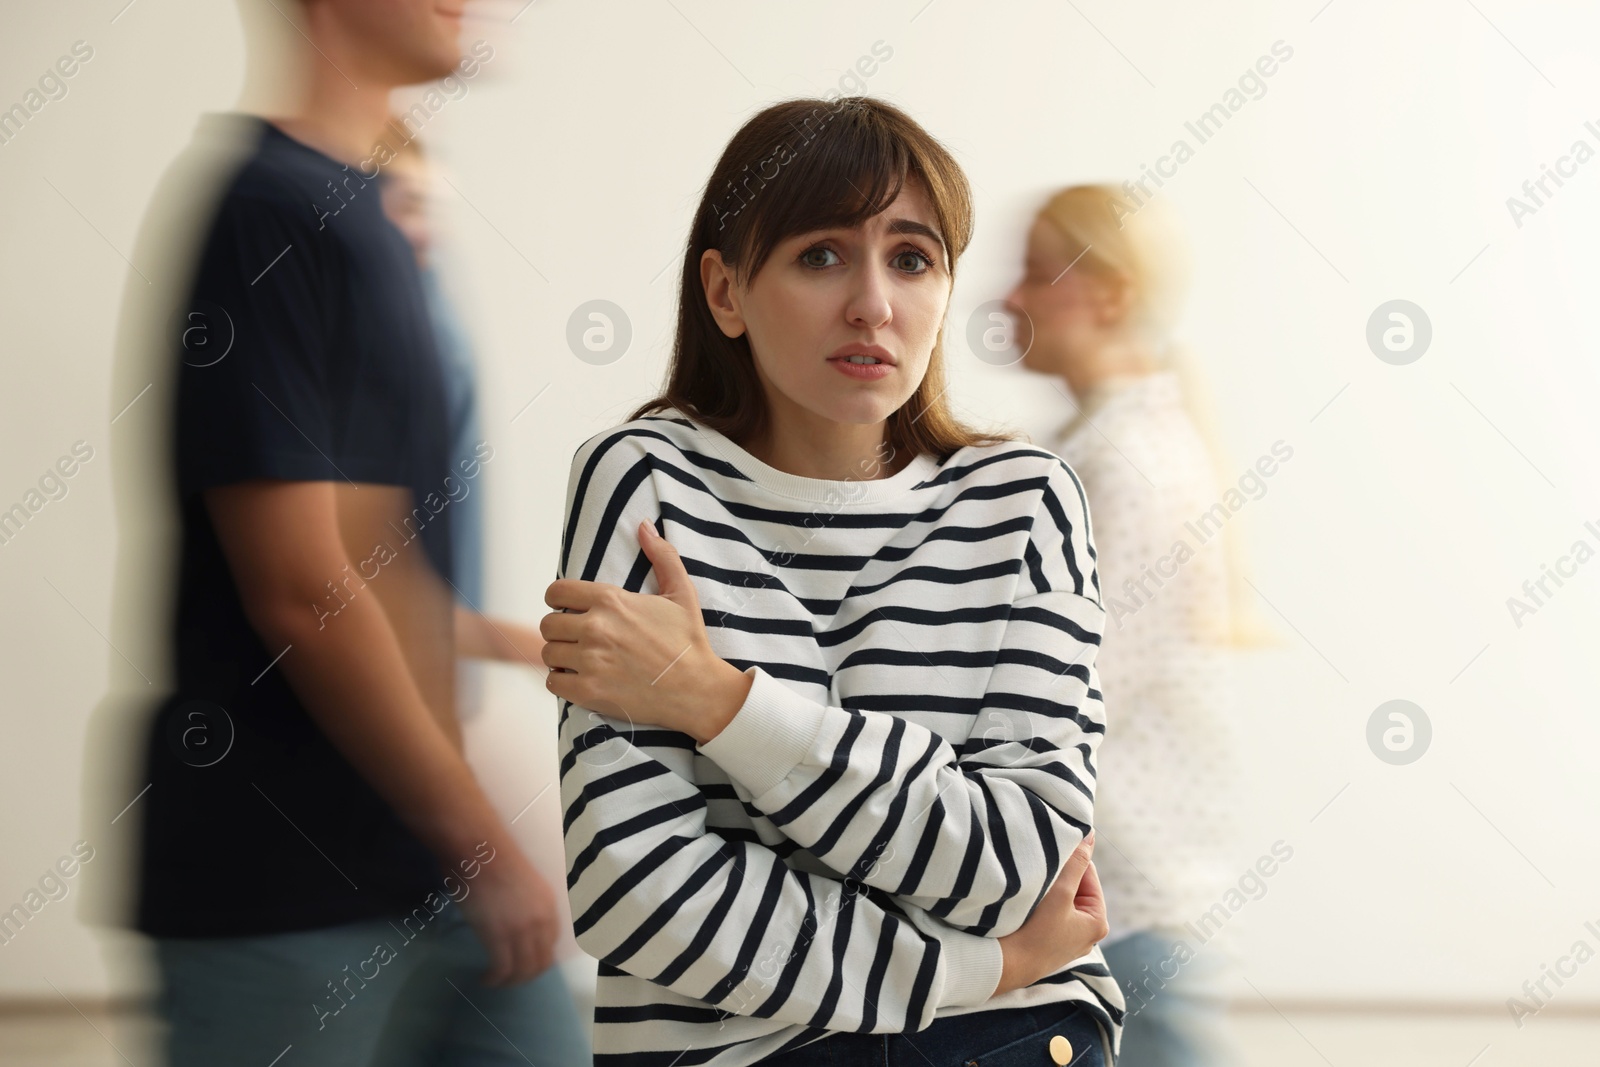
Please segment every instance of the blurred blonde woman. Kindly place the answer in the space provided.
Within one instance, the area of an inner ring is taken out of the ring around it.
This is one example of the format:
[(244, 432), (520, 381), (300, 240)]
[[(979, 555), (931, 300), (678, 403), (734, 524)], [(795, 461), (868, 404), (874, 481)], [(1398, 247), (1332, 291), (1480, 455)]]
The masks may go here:
[(1234, 528), (1187, 525), (1209, 511), (1236, 476), (1222, 469), (1203, 388), (1171, 333), (1188, 286), (1182, 237), (1159, 201), (1135, 210), (1111, 186), (1083, 185), (1058, 191), (1039, 211), (1029, 233), (1023, 277), (1005, 300), (1018, 323), (1024, 368), (1060, 378), (1076, 410), (1050, 443), (1082, 479), (1087, 494), (1108, 621), (1099, 661), (1109, 718), (1096, 802), (1097, 860), (1106, 893), (1110, 931), (1102, 950), (1129, 1003), (1119, 1063), (1129, 1067), (1232, 1063), (1223, 1029), (1219, 976), (1226, 959), (1211, 927), (1192, 927), (1228, 886), (1232, 809), (1227, 790), (1233, 778), (1225, 647), (1256, 642), (1260, 628), (1244, 610)]

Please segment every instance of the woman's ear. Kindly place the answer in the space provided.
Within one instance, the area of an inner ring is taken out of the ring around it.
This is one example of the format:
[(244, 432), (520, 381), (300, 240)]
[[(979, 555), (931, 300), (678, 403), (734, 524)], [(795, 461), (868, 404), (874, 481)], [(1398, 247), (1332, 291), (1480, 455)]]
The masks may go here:
[(746, 326), (741, 312), (739, 294), (732, 269), (724, 263), (721, 253), (716, 249), (706, 249), (702, 256), (700, 264), (700, 275), (708, 306), (723, 333), (730, 338), (738, 337), (746, 333)]
[(1132, 311), (1136, 296), (1133, 280), (1126, 274), (1120, 272), (1093, 279), (1094, 304), (1098, 321), (1102, 326), (1115, 326), (1127, 320)]

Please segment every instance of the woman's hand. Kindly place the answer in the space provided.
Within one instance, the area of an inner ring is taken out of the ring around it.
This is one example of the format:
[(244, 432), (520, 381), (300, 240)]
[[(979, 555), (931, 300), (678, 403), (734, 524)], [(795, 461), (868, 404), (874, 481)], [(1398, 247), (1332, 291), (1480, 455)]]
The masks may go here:
[(634, 593), (607, 583), (559, 578), (547, 588), (545, 602), (556, 611), (543, 617), (538, 628), (546, 642), (540, 654), (550, 670), (546, 684), (553, 694), (599, 713), (638, 724), (657, 725), (687, 733), (701, 744), (718, 734), (743, 704), (752, 679), (716, 655), (711, 647), (694, 586), (676, 549), (643, 521), (639, 528), (640, 545), (652, 563), (660, 593), (655, 595)]
[(994, 996), (1030, 985), (1090, 952), (1109, 932), (1105, 903), (1097, 875), (1091, 860), (1094, 834), (1092, 830), (1074, 851), (1031, 916), (1013, 933), (999, 938), (1004, 958), (1002, 975)]

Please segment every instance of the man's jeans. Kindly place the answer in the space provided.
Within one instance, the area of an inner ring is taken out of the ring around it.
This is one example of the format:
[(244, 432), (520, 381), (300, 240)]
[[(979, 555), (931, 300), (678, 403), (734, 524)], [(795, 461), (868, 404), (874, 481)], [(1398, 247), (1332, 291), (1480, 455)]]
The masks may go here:
[(540, 1067), (590, 1067), (589, 1022), (580, 1018), (558, 964), (520, 986), (492, 988), (479, 984), (489, 957), (457, 906), (451, 902), (424, 927), (381, 919), (301, 932), (233, 938), (160, 938), (154, 941), (162, 984), (159, 1009), (168, 1026), (171, 1067), (216, 1067), (223, 1064), (294, 1067), (424, 1067), (481, 1067), (532, 1063)]

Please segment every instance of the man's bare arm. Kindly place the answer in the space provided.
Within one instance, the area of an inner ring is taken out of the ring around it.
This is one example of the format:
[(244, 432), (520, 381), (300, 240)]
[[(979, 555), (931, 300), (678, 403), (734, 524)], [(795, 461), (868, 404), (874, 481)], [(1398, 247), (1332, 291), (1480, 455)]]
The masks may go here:
[(537, 630), (502, 618), (483, 615), (458, 604), (455, 609), (457, 654), (462, 657), (503, 661), (510, 664), (530, 667), (542, 673), (548, 670), (543, 663), (541, 653), (544, 640)]
[[(204, 498), (249, 621), (270, 650), (289, 648), (277, 664), (318, 728), (447, 867), (454, 869), (486, 840), (494, 850), (495, 862), (485, 864), (466, 911), (493, 958), (491, 981), (520, 980), (544, 970), (551, 960), (554, 909), (550, 889), (526, 860), (420, 688), (405, 657), (401, 639), (380, 596), (358, 594), (330, 602), (328, 585), (359, 571), (341, 533), (340, 495), (363, 492), (333, 483), (259, 480), (205, 490)], [(334, 605), (343, 603), (334, 617), (321, 614)], [(398, 549), (421, 555), (420, 544)]]

